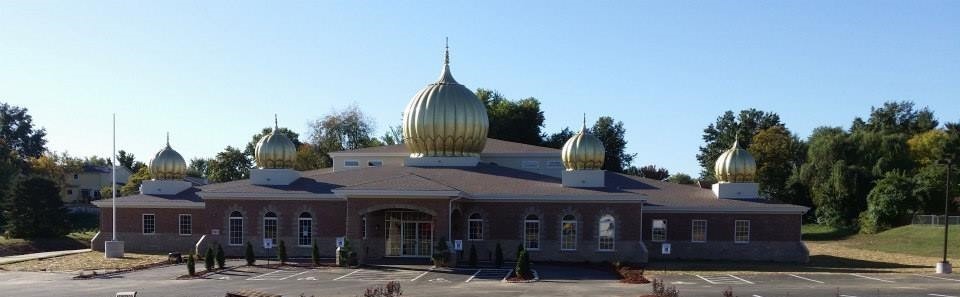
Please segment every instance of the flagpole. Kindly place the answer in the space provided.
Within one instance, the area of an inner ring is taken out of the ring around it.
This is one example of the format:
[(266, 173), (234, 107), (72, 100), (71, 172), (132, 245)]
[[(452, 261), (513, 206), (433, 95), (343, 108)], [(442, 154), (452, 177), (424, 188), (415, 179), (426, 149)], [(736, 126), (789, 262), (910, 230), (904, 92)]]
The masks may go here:
[(116, 226), (116, 198), (117, 200), (116, 191), (116, 162), (117, 164), (116, 155), (116, 116), (114, 112), (113, 117), (113, 149), (111, 162), (112, 164), (112, 186), (111, 184), (112, 193), (112, 240), (115, 241), (117, 240)]

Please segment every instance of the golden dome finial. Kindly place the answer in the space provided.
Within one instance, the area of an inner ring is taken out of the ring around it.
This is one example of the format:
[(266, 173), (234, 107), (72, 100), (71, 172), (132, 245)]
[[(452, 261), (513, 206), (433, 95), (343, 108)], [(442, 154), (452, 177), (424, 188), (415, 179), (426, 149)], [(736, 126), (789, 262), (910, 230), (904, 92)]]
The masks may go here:
[(275, 114), (275, 124), (274, 131), (278, 131), (279, 130), (278, 123), (278, 117), (276, 113)]
[(723, 152), (717, 159), (715, 166), (715, 176), (719, 182), (740, 183), (746, 183), (753, 182), (756, 174), (756, 161), (748, 151), (739, 147), (739, 133), (735, 136), (735, 140), (730, 149)]
[(170, 139), (169, 132), (166, 132), (166, 147), (169, 147), (170, 145)]
[(174, 180), (183, 179), (186, 174), (186, 163), (183, 157), (170, 146), (169, 137), (169, 132), (166, 133), (166, 146), (153, 156), (149, 164), (148, 169), (154, 179), (165, 180)]
[(287, 136), (280, 132), (278, 124), (278, 118), (275, 113), (275, 126), (272, 132), (260, 138), (255, 148), (255, 159), (259, 168), (264, 169), (279, 169), (292, 168), (296, 157), (296, 148), (294, 143)]
[(598, 170), (602, 168), (605, 157), (605, 149), (603, 143), (595, 136), (586, 129), (586, 117), (585, 113), (581, 130), (567, 141), (562, 148), (561, 156), (564, 166), (567, 171), (580, 170)]
[(449, 41), (448, 37), (445, 37), (445, 56), (444, 63), (445, 65), (449, 65)]

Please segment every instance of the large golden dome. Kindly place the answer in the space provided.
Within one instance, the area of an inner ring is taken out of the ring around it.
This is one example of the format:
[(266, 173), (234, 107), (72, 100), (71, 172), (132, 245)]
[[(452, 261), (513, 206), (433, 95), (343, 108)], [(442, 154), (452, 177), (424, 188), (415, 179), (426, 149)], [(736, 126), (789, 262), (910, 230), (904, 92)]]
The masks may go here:
[(410, 157), (477, 157), (484, 148), (489, 124), (485, 106), (472, 91), (455, 81), (449, 69), (449, 51), (447, 51), (442, 72), (438, 81), (423, 88), (410, 100), (403, 114), (403, 132), (404, 142), (410, 153)]
[(186, 163), (183, 157), (170, 146), (169, 141), (169, 136), (167, 136), (167, 142), (165, 147), (161, 150), (150, 160), (148, 168), (152, 177), (159, 180), (179, 180), (185, 177), (187, 169)]
[(293, 142), (286, 135), (279, 133), (279, 129), (275, 118), (275, 126), (272, 132), (260, 138), (255, 148), (255, 157), (258, 167), (262, 169), (294, 168), (293, 167), (296, 156), (296, 148)]
[(742, 183), (753, 182), (756, 174), (756, 161), (748, 151), (739, 147), (738, 139), (734, 141), (733, 147), (723, 152), (718, 158), (715, 164), (715, 176), (719, 182)]
[(562, 162), (567, 171), (578, 170), (598, 170), (602, 168), (605, 157), (605, 149), (603, 143), (595, 136), (587, 130), (584, 121), (584, 124), (578, 133), (566, 141), (562, 149)]

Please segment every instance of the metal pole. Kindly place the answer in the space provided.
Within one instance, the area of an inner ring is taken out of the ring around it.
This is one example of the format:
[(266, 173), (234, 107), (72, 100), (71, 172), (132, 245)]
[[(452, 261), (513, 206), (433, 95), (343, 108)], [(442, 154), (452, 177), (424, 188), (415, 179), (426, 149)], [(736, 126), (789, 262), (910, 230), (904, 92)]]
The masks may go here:
[(950, 189), (950, 179), (952, 163), (952, 159), (948, 159), (947, 162), (946, 190), (945, 198), (944, 211), (944, 233), (943, 256), (943, 263), (947, 263), (948, 240), (949, 218), (949, 211)]
[(116, 117), (114, 112), (113, 117), (113, 149), (111, 162), (112, 164), (112, 183), (111, 187), (112, 191), (112, 240), (117, 242), (116, 221), (116, 198), (117, 200), (116, 191), (116, 162), (117, 164), (116, 155)]

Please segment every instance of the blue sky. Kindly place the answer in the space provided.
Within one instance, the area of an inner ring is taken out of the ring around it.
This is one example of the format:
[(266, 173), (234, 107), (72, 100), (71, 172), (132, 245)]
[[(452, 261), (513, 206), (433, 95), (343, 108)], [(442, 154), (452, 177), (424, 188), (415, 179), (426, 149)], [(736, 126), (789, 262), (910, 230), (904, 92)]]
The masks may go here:
[(163, 145), (165, 132), (170, 131), (172, 145), (187, 158), (212, 156), (228, 145), (243, 146), (258, 129), (271, 125), (276, 112), (282, 124), (306, 136), (308, 121), (355, 103), (375, 119), (380, 135), (390, 125), (399, 124), (403, 107), (418, 90), (437, 78), (441, 65), (444, 36), (450, 38), (453, 74), (469, 88), (494, 88), (510, 98), (539, 97), (547, 118), (545, 131), (554, 132), (565, 126), (577, 126), (585, 112), (590, 120), (606, 114), (626, 123), (629, 152), (638, 153), (635, 165), (656, 164), (676, 172), (699, 173), (695, 158), (704, 127), (726, 110), (756, 108), (779, 113), (789, 128), (804, 138), (817, 126), (844, 126), (886, 100), (912, 100), (935, 111), (941, 121), (960, 121), (960, 1), (757, 1), (716, 2), (564, 1), (343, 1), (265, 2), (217, 1), (0, 1), (0, 101), (28, 108), (36, 123), (48, 130), (49, 149), (81, 156), (110, 154), (110, 113), (118, 113), (118, 145), (145, 161)]

